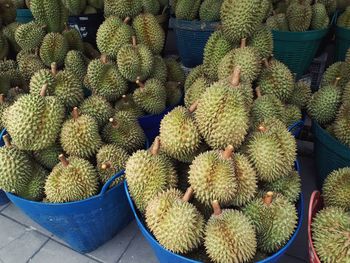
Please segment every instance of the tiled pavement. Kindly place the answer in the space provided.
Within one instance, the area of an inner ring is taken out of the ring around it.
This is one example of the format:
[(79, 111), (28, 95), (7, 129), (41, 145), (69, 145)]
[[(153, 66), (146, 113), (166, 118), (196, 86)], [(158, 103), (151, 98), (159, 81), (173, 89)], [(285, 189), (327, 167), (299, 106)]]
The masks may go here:
[[(52, 235), (47, 231), (39, 226), (28, 218), (19, 210), (11, 204), (0, 207), (0, 263), (23, 263), (27, 262), (36, 263), (91, 263), (101, 262), (140, 263), (154, 263), (158, 262), (152, 250), (137, 228), (136, 223), (133, 222), (113, 239), (95, 251), (84, 255), (76, 252), (67, 247), (62, 241)], [(312, 190), (315, 189), (314, 176), (314, 165), (312, 157), (308, 154), (312, 151), (306, 146), (310, 146), (302, 142), (303, 150), (300, 155), (302, 180), (305, 199), (305, 211), (307, 211), (307, 205)], [(288, 250), (287, 255), (282, 258), (279, 262), (288, 263), (295, 263), (308, 262), (306, 227), (306, 215), (302, 230), (293, 246)]]

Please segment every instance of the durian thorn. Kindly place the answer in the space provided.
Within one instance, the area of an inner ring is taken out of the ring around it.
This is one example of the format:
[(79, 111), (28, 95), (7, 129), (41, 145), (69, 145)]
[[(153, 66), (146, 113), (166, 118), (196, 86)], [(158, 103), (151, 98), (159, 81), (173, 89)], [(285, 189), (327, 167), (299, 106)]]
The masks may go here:
[(255, 89), (256, 95), (258, 98), (262, 96), (261, 92), (261, 88), (259, 87), (260, 86), (256, 87), (256, 91)]
[(69, 162), (64, 155), (65, 154), (60, 154), (58, 158), (62, 164), (64, 166), (62, 167), (67, 167), (69, 164)]
[(269, 63), (268, 59), (266, 57), (265, 59), (264, 57), (263, 62), (266, 68), (268, 68), (270, 66)]
[(143, 82), (141, 82), (140, 77), (137, 77), (136, 83), (141, 89), (142, 91), (145, 87), (145, 86)]
[(118, 123), (114, 118), (110, 118), (109, 121), (112, 125), (113, 128), (118, 128), (119, 127)]
[(100, 59), (100, 61), (104, 64), (108, 63), (107, 62), (107, 55), (105, 54), (101, 54)]
[(8, 134), (7, 134), (3, 136), (3, 140), (5, 144), (6, 147), (11, 147), (12, 145), (10, 141), (10, 138)]
[(222, 154), (223, 159), (227, 160), (231, 159), (233, 154), (234, 148), (232, 145), (228, 145), (225, 149)]
[(338, 86), (338, 84), (341, 78), (339, 77), (337, 77), (334, 82), (334, 86)]
[(242, 38), (244, 39), (241, 39), (240, 48), (242, 48), (246, 47), (246, 38)]
[(76, 120), (79, 118), (79, 111), (77, 107), (74, 107), (72, 113), (73, 119)]
[(268, 192), (267, 192), (263, 199), (263, 202), (268, 205), (270, 205), (272, 203), (273, 199), (273, 195), (274, 193), (270, 191)]
[(129, 16), (125, 18), (123, 22), (126, 24), (128, 24), (130, 22), (131, 18)]
[(5, 95), (4, 94), (0, 94), (0, 104), (3, 104), (5, 101)]
[(44, 84), (41, 89), (40, 94), (40, 96), (45, 97), (46, 95), (47, 90), (48, 86), (48, 84)]
[(52, 75), (56, 76), (57, 74), (57, 64), (58, 63), (55, 62), (51, 63), (51, 71)]
[(258, 130), (261, 132), (266, 132), (267, 130), (267, 128), (265, 126), (261, 125), (258, 127)]
[(102, 170), (106, 170), (111, 168), (112, 166), (110, 162), (106, 162), (102, 164), (101, 167)]
[(215, 199), (212, 203), (213, 213), (214, 215), (218, 216), (222, 214), (222, 210), (218, 201), (216, 200)]
[(238, 86), (240, 82), (240, 78), (241, 68), (240, 66), (236, 66), (234, 69), (233, 74), (231, 76), (231, 85), (232, 87), (236, 87)]
[(160, 140), (159, 136), (157, 136), (154, 141), (151, 149), (151, 154), (153, 155), (157, 155), (159, 153), (160, 147)]
[(192, 187), (188, 187), (182, 199), (184, 202), (189, 202), (193, 195), (194, 190), (193, 189)]
[(199, 102), (197, 101), (196, 101), (190, 106), (189, 111), (191, 113), (195, 112), (198, 106)]
[(136, 36), (132, 36), (132, 43), (133, 47), (136, 47), (137, 43)]

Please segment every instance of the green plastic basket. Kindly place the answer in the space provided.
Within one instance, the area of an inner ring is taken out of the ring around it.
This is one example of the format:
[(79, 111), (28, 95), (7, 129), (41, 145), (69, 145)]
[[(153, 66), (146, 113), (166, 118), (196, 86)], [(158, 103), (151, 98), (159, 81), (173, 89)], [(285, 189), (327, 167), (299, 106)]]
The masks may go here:
[(350, 46), (350, 29), (345, 28), (337, 26), (336, 27), (335, 33), (336, 37), (336, 61), (344, 61), (346, 56), (346, 53)]
[(20, 23), (27, 23), (33, 20), (33, 16), (30, 10), (28, 9), (17, 9), (16, 12), (16, 21)]
[(297, 78), (300, 78), (310, 66), (322, 41), (322, 39), (326, 36), (329, 28), (321, 30), (315, 30), (303, 32), (272, 31), (274, 40), (274, 54), (275, 58), (287, 65), (291, 71), (297, 75)]
[(314, 151), (317, 173), (317, 185), (319, 189), (322, 189), (323, 182), (330, 173), (334, 170), (345, 167), (350, 166), (350, 148), (343, 144), (332, 136), (317, 123), (318, 122), (313, 121), (312, 129), (315, 138), (314, 141)]

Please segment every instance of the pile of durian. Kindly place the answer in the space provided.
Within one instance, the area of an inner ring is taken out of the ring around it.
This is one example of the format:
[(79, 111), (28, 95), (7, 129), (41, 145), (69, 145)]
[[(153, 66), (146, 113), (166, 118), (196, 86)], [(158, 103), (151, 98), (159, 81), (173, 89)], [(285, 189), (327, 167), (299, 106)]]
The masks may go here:
[(174, 11), (176, 18), (182, 20), (195, 20), (197, 19), (202, 21), (211, 22), (220, 21), (220, 11), (223, 0), (196, 0), (192, 1), (186, 0), (178, 0), (174, 1), (172, 7)]
[(328, 68), (324, 74), (319, 90), (312, 95), (307, 107), (309, 116), (329, 132), (333, 137), (337, 138), (340, 142), (350, 148), (350, 50), (348, 50), (345, 62), (336, 62)]
[(312, 223), (312, 237), (317, 254), (320, 260), (325, 263), (338, 262), (350, 262), (350, 166), (333, 171), (326, 179), (323, 188), (324, 208), (317, 213)]
[(268, 18), (266, 22), (269, 28), (277, 31), (281, 31), (302, 32), (310, 30), (318, 30), (325, 29), (329, 26), (330, 22), (330, 18), (336, 10), (337, 6), (337, 0), (278, 0), (273, 2), (272, 0), (273, 4), (271, 7), (273, 15)]

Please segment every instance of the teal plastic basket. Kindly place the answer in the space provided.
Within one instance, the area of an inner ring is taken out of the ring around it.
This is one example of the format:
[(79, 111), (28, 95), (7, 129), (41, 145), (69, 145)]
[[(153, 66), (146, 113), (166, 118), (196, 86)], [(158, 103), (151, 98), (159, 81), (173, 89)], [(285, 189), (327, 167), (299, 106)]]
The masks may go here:
[(31, 12), (30, 9), (17, 9), (16, 12), (16, 21), (20, 23), (27, 23), (33, 20), (33, 17)]
[(341, 168), (345, 167), (350, 166), (350, 148), (343, 144), (332, 136), (317, 123), (318, 122), (313, 121), (312, 129), (314, 136), (314, 151), (317, 173), (317, 185), (319, 189), (322, 189), (323, 182), (332, 171)]
[(276, 59), (286, 64), (291, 71), (296, 74), (298, 79), (305, 73), (311, 64), (323, 39), (327, 34), (329, 28), (326, 29), (301, 32), (273, 31), (272, 30), (274, 42), (274, 55)]
[(350, 29), (345, 28), (337, 26), (336, 27), (335, 33), (336, 39), (336, 61), (344, 61), (346, 56), (346, 53), (350, 46)]

